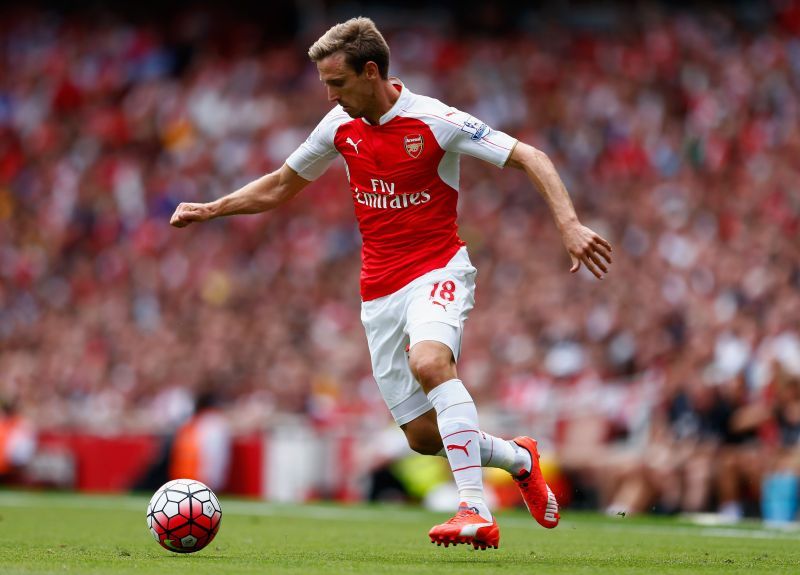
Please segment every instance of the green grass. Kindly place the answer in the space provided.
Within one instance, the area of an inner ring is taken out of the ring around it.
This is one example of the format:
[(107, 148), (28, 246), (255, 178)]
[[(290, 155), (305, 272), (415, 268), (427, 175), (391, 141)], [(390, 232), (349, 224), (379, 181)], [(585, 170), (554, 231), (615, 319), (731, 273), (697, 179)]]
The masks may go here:
[(427, 529), (447, 517), (415, 508), (386, 506), (282, 505), (222, 498), (223, 520), (219, 534), (209, 547), (195, 554), (177, 555), (160, 548), (152, 539), (145, 526), (146, 498), (0, 492), (0, 574), (25, 574), (212, 574), (216, 575), (256, 573), (317, 575), (360, 574), (544, 574), (723, 573), (772, 574), (800, 572), (800, 536), (795, 533), (763, 529), (757, 525), (734, 528), (698, 527), (670, 519), (646, 518), (614, 518), (566, 512), (560, 526), (552, 532), (541, 528), (522, 512), (504, 512), (498, 515), (501, 528), (501, 549), (477, 551), (462, 545), (454, 548), (435, 547), (427, 541)]

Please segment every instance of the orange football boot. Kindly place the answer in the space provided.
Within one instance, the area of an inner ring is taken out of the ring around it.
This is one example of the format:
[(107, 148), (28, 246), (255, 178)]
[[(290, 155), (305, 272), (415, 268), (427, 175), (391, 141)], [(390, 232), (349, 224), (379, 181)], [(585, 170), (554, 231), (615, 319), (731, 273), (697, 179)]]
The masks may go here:
[(520, 491), (527, 508), (536, 521), (545, 528), (552, 529), (558, 525), (560, 517), (557, 499), (545, 481), (539, 465), (539, 455), (536, 441), (529, 437), (522, 436), (514, 439), (515, 443), (530, 453), (532, 464), (530, 472), (524, 469), (518, 474), (512, 476)]
[(489, 521), (480, 516), (475, 508), (469, 506), (462, 501), (455, 516), (443, 524), (434, 526), (429, 532), (430, 542), (447, 547), (451, 544), (456, 545), (460, 543), (472, 544), (475, 549), (498, 548), (500, 535), (498, 525), (496, 520)]

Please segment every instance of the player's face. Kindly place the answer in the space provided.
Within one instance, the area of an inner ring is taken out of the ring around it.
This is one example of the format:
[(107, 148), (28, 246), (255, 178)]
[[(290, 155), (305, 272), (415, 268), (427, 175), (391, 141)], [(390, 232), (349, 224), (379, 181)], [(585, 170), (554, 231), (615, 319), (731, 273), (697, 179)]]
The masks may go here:
[(354, 70), (346, 63), (344, 53), (335, 53), (319, 61), (317, 65), (321, 80), (326, 87), (329, 101), (341, 105), (345, 112), (353, 118), (361, 117), (367, 114), (371, 108), (374, 100), (374, 88), (373, 81), (366, 69), (360, 74), (356, 74)]

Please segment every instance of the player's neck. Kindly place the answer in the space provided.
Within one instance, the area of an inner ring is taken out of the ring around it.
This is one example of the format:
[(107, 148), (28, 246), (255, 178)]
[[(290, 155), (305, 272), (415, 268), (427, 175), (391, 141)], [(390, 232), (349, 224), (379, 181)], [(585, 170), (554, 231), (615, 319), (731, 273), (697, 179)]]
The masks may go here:
[(389, 80), (381, 81), (380, 87), (376, 93), (376, 105), (373, 111), (367, 113), (364, 117), (371, 125), (375, 125), (379, 124), (380, 120), (394, 105), (400, 97), (400, 89)]

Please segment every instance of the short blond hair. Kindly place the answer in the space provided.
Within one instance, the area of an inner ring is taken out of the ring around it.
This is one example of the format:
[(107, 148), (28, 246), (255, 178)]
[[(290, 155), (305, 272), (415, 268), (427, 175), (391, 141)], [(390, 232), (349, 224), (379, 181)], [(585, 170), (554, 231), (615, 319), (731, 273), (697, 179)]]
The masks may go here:
[(371, 18), (357, 17), (333, 26), (310, 47), (308, 54), (312, 62), (317, 62), (337, 52), (342, 52), (345, 56), (345, 62), (358, 74), (362, 73), (367, 62), (372, 61), (377, 64), (381, 78), (388, 79), (388, 74), (390, 51), (389, 46)]

